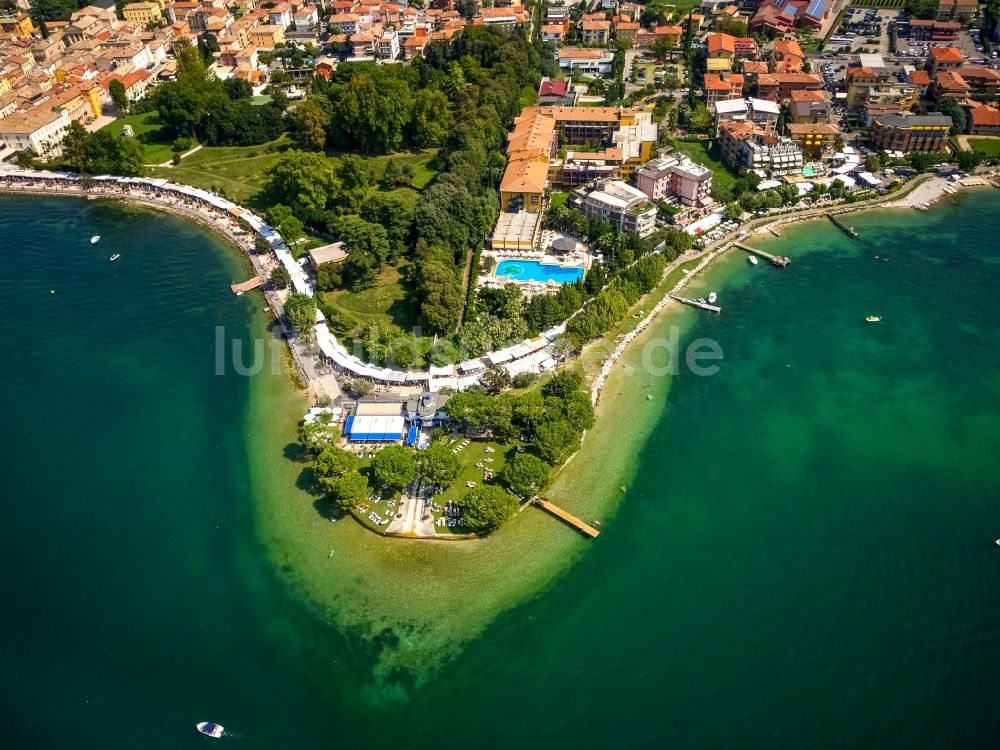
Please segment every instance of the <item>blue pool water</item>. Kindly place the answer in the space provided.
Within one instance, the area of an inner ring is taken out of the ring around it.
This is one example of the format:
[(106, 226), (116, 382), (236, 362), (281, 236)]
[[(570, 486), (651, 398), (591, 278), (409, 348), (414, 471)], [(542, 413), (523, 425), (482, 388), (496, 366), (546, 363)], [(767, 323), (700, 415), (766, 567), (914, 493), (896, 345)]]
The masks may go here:
[(542, 282), (553, 281), (559, 283), (575, 283), (584, 277), (584, 268), (580, 266), (567, 267), (556, 265), (543, 264), (533, 260), (503, 260), (497, 266), (495, 275), (518, 281), (531, 281)]
[(805, 177), (812, 177), (816, 175), (816, 171), (814, 167), (810, 166), (804, 166), (802, 169), (802, 175)]

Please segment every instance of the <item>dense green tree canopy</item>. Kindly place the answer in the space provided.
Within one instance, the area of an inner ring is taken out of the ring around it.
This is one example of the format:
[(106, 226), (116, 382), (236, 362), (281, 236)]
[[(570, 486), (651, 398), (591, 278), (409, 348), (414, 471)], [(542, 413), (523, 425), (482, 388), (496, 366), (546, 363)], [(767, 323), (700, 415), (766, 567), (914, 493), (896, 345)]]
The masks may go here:
[(499, 480), (508, 487), (511, 491), (524, 499), (528, 499), (532, 497), (548, 483), (551, 467), (537, 457), (527, 453), (516, 454), (510, 461), (508, 461), (498, 475)]
[(372, 474), (378, 484), (388, 490), (400, 490), (412, 483), (417, 476), (417, 466), (413, 451), (401, 445), (391, 445), (380, 450), (372, 459)]
[(457, 457), (445, 441), (438, 441), (425, 450), (419, 451), (416, 457), (418, 474), (431, 484), (441, 488), (446, 488), (453, 482), (458, 475), (461, 467)]
[(284, 311), (290, 322), (301, 334), (311, 330), (316, 325), (316, 302), (314, 297), (301, 293), (293, 293), (285, 302)]
[(518, 502), (515, 496), (496, 485), (481, 485), (468, 491), (462, 501), (464, 507), (463, 518), (467, 526), (477, 533), (485, 534), (501, 526), (516, 515), (518, 507)]

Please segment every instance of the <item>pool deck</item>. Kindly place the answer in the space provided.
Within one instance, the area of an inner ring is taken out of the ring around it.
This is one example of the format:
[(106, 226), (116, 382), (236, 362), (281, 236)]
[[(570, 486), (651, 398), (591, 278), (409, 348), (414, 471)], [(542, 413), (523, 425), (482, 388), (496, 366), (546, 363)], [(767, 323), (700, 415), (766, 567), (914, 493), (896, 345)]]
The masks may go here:
[(516, 263), (530, 262), (562, 268), (582, 268), (585, 273), (594, 260), (590, 254), (578, 252), (567, 256), (550, 255), (540, 251), (526, 251), (518, 253), (492, 253), (488, 251), (483, 255), (489, 255), (495, 259), (494, 271), (488, 274), (480, 274), (477, 279), (477, 287), (498, 288), (512, 283), (520, 285), (524, 293), (529, 296), (536, 293), (548, 293), (556, 291), (561, 286), (569, 281), (560, 282), (556, 281), (520, 279), (496, 275), (495, 270), (505, 261)]

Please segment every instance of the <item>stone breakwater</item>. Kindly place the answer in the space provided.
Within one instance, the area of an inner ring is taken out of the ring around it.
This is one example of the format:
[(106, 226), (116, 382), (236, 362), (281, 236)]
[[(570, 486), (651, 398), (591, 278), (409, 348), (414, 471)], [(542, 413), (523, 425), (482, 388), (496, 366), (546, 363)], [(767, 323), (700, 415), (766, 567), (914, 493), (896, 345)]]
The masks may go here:
[[(704, 270), (715, 259), (729, 250), (731, 246), (727, 244), (713, 250), (702, 259), (700, 263), (674, 285), (641, 321), (637, 324), (635, 328), (624, 336), (615, 348), (604, 360), (599, 374), (595, 379), (591, 387), (592, 404), (596, 405), (599, 401), (602, 389), (615, 364), (631, 342), (649, 326), (660, 312), (672, 302), (671, 296), (680, 291), (694, 277)], [(664, 277), (675, 269), (671, 265), (664, 273)]]

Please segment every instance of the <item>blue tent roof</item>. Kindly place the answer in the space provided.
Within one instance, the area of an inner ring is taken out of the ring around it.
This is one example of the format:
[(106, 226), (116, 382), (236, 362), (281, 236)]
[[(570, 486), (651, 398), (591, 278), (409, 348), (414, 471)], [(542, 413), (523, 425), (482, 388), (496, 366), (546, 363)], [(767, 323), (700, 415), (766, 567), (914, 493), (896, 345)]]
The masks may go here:
[(352, 431), (353, 421), (354, 423), (354, 416), (348, 416), (346, 422), (344, 431), (346, 435), (350, 435)]
[(412, 445), (416, 442), (419, 431), (417, 425), (412, 425), (409, 429), (407, 435), (405, 443), (407, 445)]

